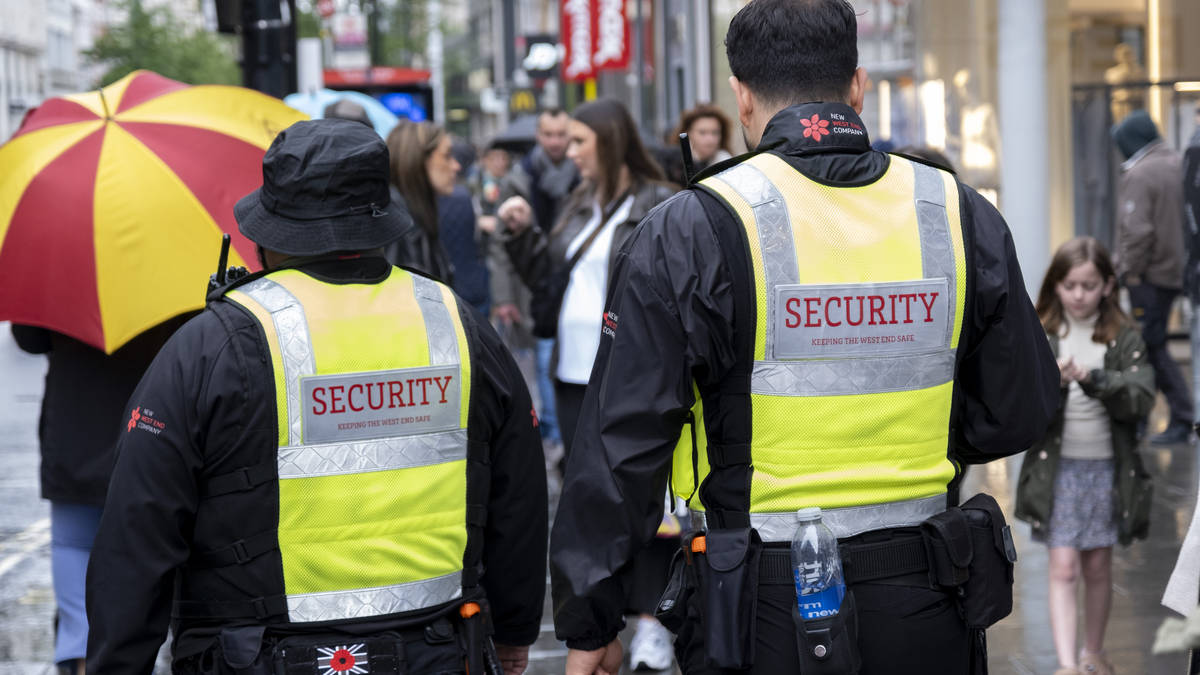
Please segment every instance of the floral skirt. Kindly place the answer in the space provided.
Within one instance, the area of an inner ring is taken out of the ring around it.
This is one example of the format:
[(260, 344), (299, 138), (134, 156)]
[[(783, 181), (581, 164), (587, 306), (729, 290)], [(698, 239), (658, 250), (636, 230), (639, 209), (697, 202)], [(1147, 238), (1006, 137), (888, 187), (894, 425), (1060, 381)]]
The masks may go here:
[(1069, 547), (1078, 550), (1088, 550), (1115, 546), (1118, 539), (1114, 500), (1114, 462), (1110, 459), (1081, 459), (1061, 458), (1054, 486), (1054, 501), (1045, 541), (1049, 547)]

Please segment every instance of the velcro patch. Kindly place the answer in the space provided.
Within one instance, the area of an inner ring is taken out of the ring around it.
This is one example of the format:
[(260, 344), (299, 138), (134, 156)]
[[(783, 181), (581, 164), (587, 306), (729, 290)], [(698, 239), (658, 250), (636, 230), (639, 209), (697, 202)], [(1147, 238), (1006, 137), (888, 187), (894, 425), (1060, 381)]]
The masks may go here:
[(775, 315), (772, 327), (773, 359), (807, 359), (896, 355), (927, 353), (948, 347), (950, 314), (948, 280), (939, 278), (898, 282), (822, 285), (781, 285), (774, 288)]
[(461, 399), (460, 371), (457, 365), (451, 365), (304, 377), (301, 381), (301, 404), (303, 408), (303, 439), (306, 444), (355, 440), (431, 433), (459, 428)]

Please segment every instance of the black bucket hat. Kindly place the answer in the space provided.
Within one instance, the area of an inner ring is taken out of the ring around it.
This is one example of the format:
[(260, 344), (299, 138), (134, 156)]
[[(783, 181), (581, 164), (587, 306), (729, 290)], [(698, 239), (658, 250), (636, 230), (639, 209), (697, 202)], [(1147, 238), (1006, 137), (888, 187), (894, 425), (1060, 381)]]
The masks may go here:
[(240, 232), (265, 249), (293, 256), (309, 256), (341, 251), (356, 251), (381, 247), (398, 239), (412, 226), (412, 218), (403, 204), (391, 201), (389, 187), (389, 154), (386, 146), (374, 130), (358, 122), (342, 119), (324, 119), (298, 122), (278, 134), (263, 158), (263, 185), (238, 201), (234, 209)]

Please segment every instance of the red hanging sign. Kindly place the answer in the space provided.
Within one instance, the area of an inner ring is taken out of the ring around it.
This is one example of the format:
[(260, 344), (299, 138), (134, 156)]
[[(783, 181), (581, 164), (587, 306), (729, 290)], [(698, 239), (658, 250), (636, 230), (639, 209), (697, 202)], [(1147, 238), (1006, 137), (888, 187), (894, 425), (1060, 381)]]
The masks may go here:
[(625, 0), (561, 0), (561, 37), (565, 50), (561, 73), (564, 81), (582, 81), (593, 77), (601, 70), (623, 70), (628, 68), (630, 61), (630, 28), (626, 13)]

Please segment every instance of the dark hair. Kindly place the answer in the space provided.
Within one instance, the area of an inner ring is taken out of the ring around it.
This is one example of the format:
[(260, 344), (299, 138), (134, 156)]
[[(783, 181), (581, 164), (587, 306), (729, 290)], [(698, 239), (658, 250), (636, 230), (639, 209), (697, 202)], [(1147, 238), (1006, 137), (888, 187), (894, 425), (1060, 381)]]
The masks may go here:
[(606, 98), (588, 102), (575, 109), (573, 119), (586, 125), (596, 134), (597, 157), (602, 180), (600, 184), (592, 187), (602, 189), (601, 203), (606, 204), (616, 197), (616, 189), (622, 167), (628, 167), (632, 184), (665, 180), (662, 169), (651, 157), (642, 144), (638, 131), (629, 113), (623, 104), (613, 99)]
[(438, 147), (446, 133), (440, 126), (430, 122), (414, 122), (401, 119), (389, 134), (386, 140), (390, 156), (390, 177), (393, 184), (403, 196), (414, 221), (429, 234), (436, 237), (438, 230), (436, 196), (425, 167), (425, 161)]
[(717, 107), (711, 104), (703, 103), (682, 113), (680, 121), (673, 138), (674, 143), (678, 144), (679, 134), (689, 132), (690, 128), (700, 119), (711, 118), (717, 121), (720, 131), (720, 139), (719, 147), (727, 152), (732, 152), (729, 145), (731, 124), (728, 117)]
[(536, 128), (540, 128), (543, 119), (548, 117), (551, 118), (557, 117), (561, 115), (566, 115), (567, 113), (564, 109), (556, 107), (548, 107), (539, 112), (536, 117)]
[(733, 17), (724, 41), (732, 74), (758, 97), (766, 102), (790, 104), (813, 101), (844, 101), (849, 93), (849, 88), (858, 63), (856, 14), (847, 0), (752, 0)]
[[(1089, 262), (1094, 265), (1105, 283), (1115, 282), (1115, 271), (1110, 255), (1103, 245), (1094, 238), (1084, 236), (1075, 238), (1060, 246), (1055, 253), (1039, 291), (1036, 310), (1046, 332), (1052, 335), (1058, 335), (1063, 327), (1064, 311), (1056, 290), (1057, 285), (1066, 277), (1075, 266)], [(1095, 342), (1106, 343), (1116, 338), (1121, 327), (1129, 323), (1130, 319), (1119, 306), (1117, 295), (1114, 291), (1101, 298), (1099, 312), (1092, 338)]]

